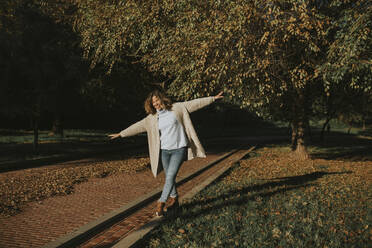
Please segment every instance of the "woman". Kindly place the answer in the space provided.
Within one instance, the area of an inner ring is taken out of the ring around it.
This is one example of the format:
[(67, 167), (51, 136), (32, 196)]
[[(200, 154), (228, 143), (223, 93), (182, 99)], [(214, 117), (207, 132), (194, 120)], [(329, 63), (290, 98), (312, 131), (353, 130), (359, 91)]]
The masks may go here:
[(135, 135), (147, 131), (150, 158), (152, 173), (156, 177), (158, 173), (159, 157), (160, 156), (165, 175), (165, 182), (160, 199), (158, 201), (156, 215), (161, 216), (164, 214), (166, 201), (170, 198), (167, 208), (176, 208), (179, 204), (175, 181), (178, 171), (181, 165), (186, 159), (186, 155), (189, 160), (195, 157), (206, 157), (205, 152), (197, 136), (190, 118), (189, 114), (210, 104), (216, 100), (222, 98), (223, 91), (213, 97), (206, 97), (184, 102), (172, 103), (170, 99), (161, 91), (156, 90), (151, 92), (145, 101), (144, 106), (148, 116), (119, 133), (108, 135), (113, 139), (120, 137), (126, 137)]

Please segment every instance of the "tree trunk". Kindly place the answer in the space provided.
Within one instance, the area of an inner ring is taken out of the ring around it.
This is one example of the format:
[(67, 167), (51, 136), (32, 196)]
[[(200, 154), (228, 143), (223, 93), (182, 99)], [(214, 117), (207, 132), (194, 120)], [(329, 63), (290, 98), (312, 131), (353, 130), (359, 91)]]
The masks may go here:
[(298, 126), (297, 139), (297, 146), (295, 152), (296, 155), (299, 159), (304, 160), (309, 158), (309, 155), (306, 148), (305, 143), (305, 133), (304, 122), (300, 122)]
[(347, 134), (350, 134), (351, 132), (352, 126), (350, 125), (348, 129)]
[(311, 130), (310, 121), (308, 120), (306, 120), (306, 126), (307, 134), (311, 141), (312, 141), (312, 134)]
[(297, 123), (293, 122), (291, 124), (291, 147), (292, 151), (295, 151), (297, 146), (297, 142), (298, 132)]
[(51, 133), (48, 134), (51, 135), (61, 135), (59, 136), (63, 137), (63, 130), (62, 119), (60, 115), (58, 114), (56, 114), (53, 122)]
[(330, 120), (331, 119), (326, 119), (325, 123), (323, 124), (322, 129), (320, 135), (320, 140), (323, 144), (324, 140), (324, 133), (327, 126)]
[(294, 115), (292, 116), (294, 117), (292, 121), (293, 125), (293, 126), (296, 130), (296, 145), (293, 141), (294, 137), (293, 136), (294, 134), (292, 129), (292, 151), (295, 146), (295, 148), (294, 153), (295, 157), (299, 159), (304, 160), (309, 158), (309, 155), (306, 148), (305, 142), (305, 138), (306, 124), (307, 124), (309, 119), (308, 116), (309, 111), (307, 111), (306, 96), (305, 92), (299, 89), (298, 89), (297, 93), (298, 93), (297, 97), (295, 99), (294, 103), (292, 107)]
[(34, 154), (39, 154), (39, 150), (38, 137), (39, 136), (38, 129), (38, 119), (36, 118), (34, 118), (33, 123), (34, 138), (33, 142)]

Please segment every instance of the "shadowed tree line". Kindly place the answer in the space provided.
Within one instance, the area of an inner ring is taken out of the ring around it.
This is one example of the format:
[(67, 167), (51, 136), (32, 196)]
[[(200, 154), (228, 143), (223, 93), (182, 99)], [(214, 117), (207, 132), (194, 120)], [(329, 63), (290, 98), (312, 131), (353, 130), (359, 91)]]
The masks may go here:
[(50, 6), (42, 1), (20, 1), (1, 1), (0, 6), (0, 113), (2, 128), (22, 128), (34, 130), (34, 149), (38, 151), (38, 129), (50, 129), (50, 135), (63, 135), (63, 127), (81, 128), (111, 128), (127, 124), (133, 117), (138, 118), (142, 110), (142, 101), (147, 91), (145, 82), (151, 82), (149, 75), (142, 67), (132, 63), (134, 59), (126, 57), (115, 66), (109, 76), (104, 67), (97, 65), (93, 70), (82, 56), (79, 35), (74, 32), (70, 24), (71, 15), (74, 11), (74, 5), (68, 4)]
[[(324, 120), (323, 134), (332, 119), (339, 119), (351, 126), (361, 122), (364, 126), (372, 114), (371, 50), (372, 8), (370, 1), (328, 0), (299, 1), (295, 0), (266, 1), (262, 0), (210, 1), (167, 0), (157, 1), (114, 0), (110, 1), (64, 0), (53, 2), (37, 0), (4, 1), (1, 5), (1, 51), (7, 59), (3, 60), (2, 89), (15, 89), (14, 97), (8, 93), (1, 99), (7, 99), (7, 106), (23, 105), (14, 109), (25, 111), (36, 124), (43, 106), (53, 107), (56, 123), (62, 119), (59, 113), (71, 103), (73, 109), (85, 102), (88, 110), (124, 114), (130, 119), (136, 115), (128, 114), (131, 110), (139, 115), (144, 94), (156, 83), (176, 99), (187, 99), (214, 94), (220, 90), (225, 92), (227, 102), (248, 110), (265, 119), (287, 121), (291, 127), (292, 148), (300, 158), (307, 158), (306, 133), (310, 120)], [(72, 96), (76, 96), (77, 101), (72, 101)]]

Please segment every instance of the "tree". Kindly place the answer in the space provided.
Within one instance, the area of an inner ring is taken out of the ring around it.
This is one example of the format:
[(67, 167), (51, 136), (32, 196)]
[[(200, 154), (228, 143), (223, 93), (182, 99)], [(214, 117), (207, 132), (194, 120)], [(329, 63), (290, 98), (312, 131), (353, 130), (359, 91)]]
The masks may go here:
[[(148, 1), (144, 2), (128, 1), (122, 2), (122, 6), (111, 3), (92, 4), (88, 1), (81, 1), (77, 24), (83, 36), (83, 46), (86, 50), (86, 54), (90, 54), (93, 66), (99, 60), (111, 65), (120, 54), (131, 53), (141, 57), (141, 61), (149, 66), (150, 70), (165, 75), (173, 80), (168, 84), (169, 92), (178, 97), (188, 98), (209, 94), (219, 89), (223, 89), (230, 94), (231, 100), (245, 107), (249, 107), (257, 111), (272, 110), (276, 116), (284, 116), (283, 112), (292, 113), (287, 118), (296, 129), (296, 149), (299, 155), (306, 157), (304, 142), (304, 127), (307, 120), (307, 105), (312, 85), (319, 83), (318, 76), (315, 70), (319, 63), (320, 48), (323, 44), (325, 21), (317, 16), (313, 5), (302, 1), (276, 1), (268, 3), (264, 1), (206, 1), (202, 3), (195, 1)], [(271, 107), (279, 104), (282, 109)], [(98, 30), (106, 30), (103, 34)]]
[(334, 18), (331, 32), (335, 34), (330, 39), (329, 49), (327, 51), (327, 59), (320, 69), (322, 70), (322, 74), (326, 87), (326, 91), (333, 84), (341, 84), (352, 88), (359, 89), (367, 93), (372, 93), (372, 76), (371, 72), (372, 66), (372, 3), (369, 1), (355, 1), (339, 0), (330, 5), (334, 7), (335, 13), (339, 13)]
[(34, 132), (34, 151), (38, 152), (38, 140), (39, 120), (45, 111), (52, 111), (58, 119), (61, 114), (64, 105), (68, 106), (68, 91), (74, 88), (80, 72), (83, 67), (80, 56), (76, 56), (77, 41), (74, 33), (69, 30), (69, 26), (59, 23), (44, 12), (42, 1), (8, 1), (2, 2), (0, 16), (0, 26), (8, 27), (0, 31), (1, 40), (0, 49), (3, 56), (5, 66), (1, 68), (1, 87), (3, 91), (3, 100), (6, 104), (2, 107), (2, 111), (16, 115), (26, 115), (31, 119)]
[(336, 117), (349, 125), (349, 133), (353, 123), (360, 122), (364, 123), (370, 111), (372, 91), (372, 62), (371, 58), (372, 52), (372, 5), (370, 1), (356, 1), (338, 0), (328, 3), (330, 11), (333, 15), (331, 27), (329, 31), (329, 44), (325, 61), (319, 68), (321, 72), (324, 84), (324, 90), (325, 94), (323, 98), (327, 104), (327, 113), (333, 113), (328, 116), (324, 125), (332, 118)]
[[(153, 72), (169, 79), (165, 84), (168, 91), (176, 97), (189, 98), (211, 94), (222, 89), (229, 95), (232, 102), (255, 111), (261, 115), (288, 121), (292, 127), (292, 145), (298, 157), (307, 158), (305, 142), (305, 128), (312, 114), (312, 103), (332, 85), (336, 83), (328, 66), (337, 65), (337, 50), (337, 40), (341, 41), (343, 36), (339, 36), (337, 31), (343, 24), (340, 18), (344, 15), (348, 16), (354, 5), (347, 0), (327, 1), (306, 1), (288, 0), (266, 1), (260, 0), (242, 1), (185, 1), (166, 0), (160, 1), (94, 1), (80, 0), (76, 14), (75, 28), (82, 36), (82, 46), (93, 67), (101, 62), (107, 65), (108, 71), (123, 55), (135, 57), (144, 64)], [(371, 74), (363, 61), (363, 70), (348, 70), (351, 77), (357, 79), (362, 73), (366, 77)], [(357, 87), (365, 84), (365, 79), (353, 81)], [(339, 16), (328, 10), (343, 10)], [(357, 50), (366, 51), (365, 47), (357, 46)], [(347, 24), (342, 32), (346, 32), (349, 28)], [(369, 22), (362, 22), (361, 27)]]
[(80, 109), (89, 117), (93, 117), (98, 126), (109, 128), (115, 128), (129, 125), (135, 119), (143, 117), (143, 102), (150, 90), (151, 84), (154, 80), (147, 71), (136, 64), (131, 64), (131, 58), (126, 58), (114, 66), (110, 74), (106, 74), (106, 68), (101, 65), (96, 66), (89, 74), (89, 78), (82, 83), (80, 88), (79, 95), (81, 103)]
[(346, 88), (345, 85), (338, 84), (334, 84), (327, 91), (328, 94), (323, 94), (319, 96), (313, 104), (313, 115), (315, 119), (324, 121), (320, 135), (320, 141), (324, 143), (324, 137), (325, 131), (332, 119), (337, 119), (343, 122), (349, 126), (349, 133), (352, 126), (356, 124), (362, 124), (365, 131), (365, 123), (371, 113), (372, 95), (367, 93), (363, 90), (350, 87)]

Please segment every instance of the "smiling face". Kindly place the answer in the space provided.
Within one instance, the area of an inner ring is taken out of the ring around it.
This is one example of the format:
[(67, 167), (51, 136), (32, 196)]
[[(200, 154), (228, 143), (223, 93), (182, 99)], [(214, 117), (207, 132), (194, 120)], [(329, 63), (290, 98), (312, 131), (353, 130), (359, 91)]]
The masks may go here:
[(153, 96), (152, 99), (152, 103), (153, 107), (157, 110), (159, 110), (163, 109), (163, 105), (161, 101), (157, 96)]
[(144, 107), (147, 114), (155, 115), (159, 110), (171, 110), (172, 108), (172, 100), (169, 98), (167, 96), (164, 92), (157, 90), (155, 90), (150, 93), (149, 94), (144, 103)]

